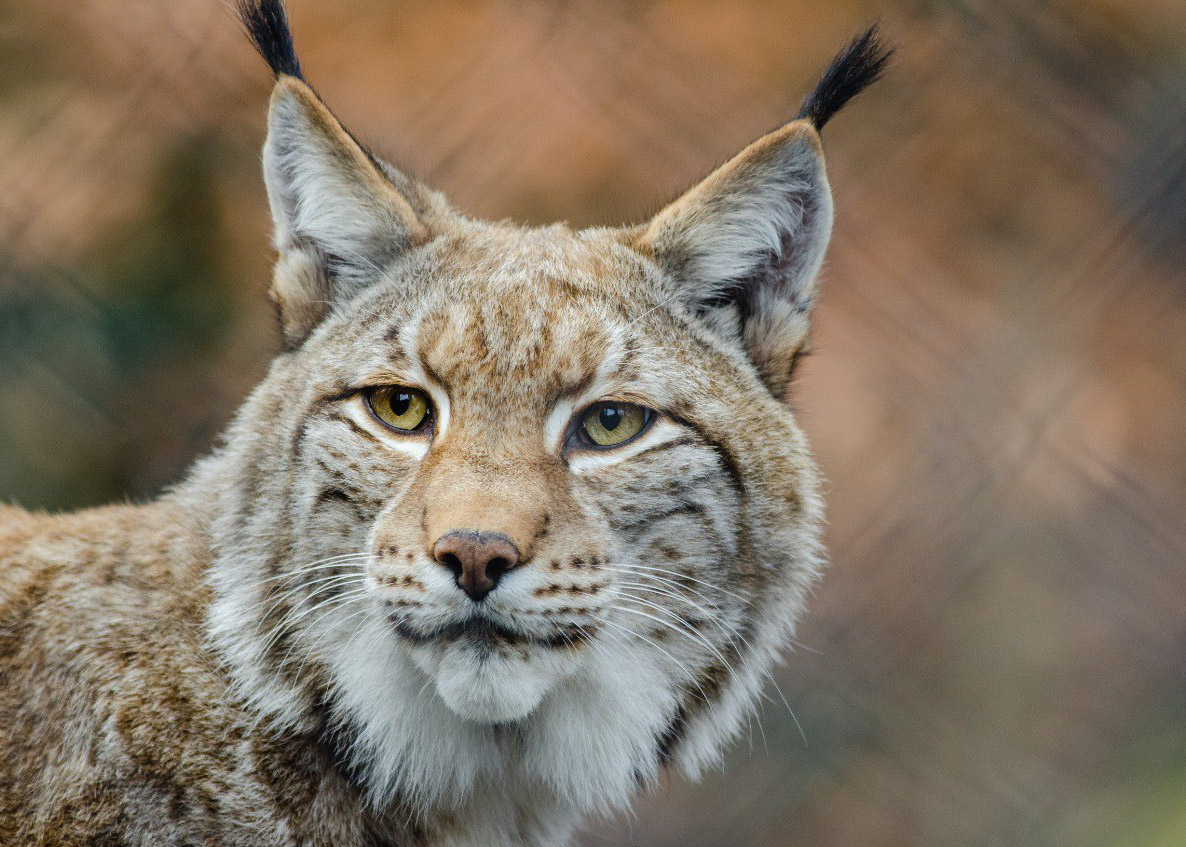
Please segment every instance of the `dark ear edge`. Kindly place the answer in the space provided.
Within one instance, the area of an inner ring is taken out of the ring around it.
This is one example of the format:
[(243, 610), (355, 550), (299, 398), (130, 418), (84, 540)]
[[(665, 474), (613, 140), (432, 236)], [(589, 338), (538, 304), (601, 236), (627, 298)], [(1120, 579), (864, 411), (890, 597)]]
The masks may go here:
[(304, 80), (296, 52), (285, 6), (283, 0), (238, 0), (236, 11), (241, 24), (257, 50), (276, 76), (287, 75)]
[(882, 75), (895, 51), (883, 43), (880, 37), (880, 23), (875, 23), (866, 31), (852, 40), (831, 62), (815, 88), (802, 105), (797, 118), (809, 120), (817, 130), (822, 129), (832, 116), (852, 99), (879, 79)]

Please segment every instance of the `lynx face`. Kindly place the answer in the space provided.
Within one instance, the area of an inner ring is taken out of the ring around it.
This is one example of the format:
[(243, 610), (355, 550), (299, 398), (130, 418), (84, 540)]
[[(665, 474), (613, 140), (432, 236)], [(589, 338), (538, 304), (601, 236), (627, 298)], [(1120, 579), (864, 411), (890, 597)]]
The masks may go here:
[(579, 673), (595, 652), (614, 654), (620, 663), (645, 661), (691, 698), (725, 682), (754, 626), (748, 618), (802, 568), (803, 542), (784, 552), (770, 532), (804, 522), (814, 483), (793, 421), (746, 365), (709, 331), (671, 305), (659, 273), (605, 233), (575, 235), (559, 228), (526, 233), (461, 223), (457, 232), (419, 248), (349, 310), (331, 319), (300, 352), (292, 411), (300, 419), (288, 469), (299, 485), (292, 532), (295, 565), (358, 550), (366, 557), (312, 570), (292, 582), (308, 582), (307, 601), (325, 601), (324, 624), (365, 618), (390, 631), (391, 650), (405, 652), (431, 680), (443, 706), (470, 721), (490, 724), (525, 719), (558, 683)]
[[(280, 255), (273, 290), (288, 346), (230, 429), (223, 461), (198, 472), (220, 477), (210, 635), (245, 698), (275, 723), (322, 732), (382, 803), (396, 794), (428, 808), (460, 807), (482, 791), (515, 804), (525, 793), (579, 810), (619, 804), (672, 760), (695, 774), (737, 730), (798, 616), (819, 567), (817, 478), (802, 435), (784, 401), (794, 365), (806, 342), (807, 318), (831, 225), (831, 202), (816, 130), (835, 102), (760, 139), (643, 226), (625, 229), (529, 229), (467, 220), (441, 197), (360, 148), (303, 81), (267, 3), (248, 25), (278, 74), (263, 159)], [(868, 38), (849, 59), (875, 76), (882, 60)]]

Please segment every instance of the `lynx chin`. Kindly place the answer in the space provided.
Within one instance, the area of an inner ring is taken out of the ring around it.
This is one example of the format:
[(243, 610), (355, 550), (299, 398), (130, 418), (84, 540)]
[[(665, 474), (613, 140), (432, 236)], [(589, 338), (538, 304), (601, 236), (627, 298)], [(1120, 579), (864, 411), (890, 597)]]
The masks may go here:
[(758, 139), (644, 224), (621, 228), (524, 227), (469, 219), (439, 194), (362, 148), (303, 79), (281, 0), (243, 0), (238, 12), (275, 76), (262, 161), (278, 253), (272, 288), (285, 346), (211, 453), (159, 500), (50, 517), (0, 505), (0, 843), (28, 845), (482, 845), (564, 845), (586, 814), (620, 809), (669, 767), (695, 777), (739, 733), (821, 569), (819, 477), (785, 398), (802, 352), (833, 216), (818, 132), (836, 110), (880, 75), (889, 55), (871, 29), (838, 54), (796, 119)]

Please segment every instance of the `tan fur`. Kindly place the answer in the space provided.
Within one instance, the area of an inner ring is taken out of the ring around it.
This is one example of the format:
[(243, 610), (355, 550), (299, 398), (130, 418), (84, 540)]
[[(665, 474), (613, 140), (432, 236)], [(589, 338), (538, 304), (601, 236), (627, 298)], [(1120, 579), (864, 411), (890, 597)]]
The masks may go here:
[[(783, 395), (803, 339), (832, 212), (817, 134), (800, 121), (761, 139), (644, 227), (621, 230), (526, 229), (470, 220), (450, 211), (444, 199), (366, 153), (303, 82), (282, 76), (273, 95), (265, 165), (280, 250), (273, 291), (289, 346), (240, 410), (219, 448), (157, 502), (51, 517), (0, 508), (0, 844), (559, 845), (588, 811), (619, 807), (670, 764), (695, 775), (737, 734), (820, 568), (818, 475)], [(521, 560), (481, 605), (464, 596), (432, 553), (435, 540), (454, 530), (505, 534)], [(582, 412), (597, 401), (631, 402), (652, 410), (652, 425), (633, 442), (601, 452), (572, 439)], [(368, 413), (363, 395), (374, 386), (411, 386), (431, 397), (435, 424), (412, 434), (393, 433)]]

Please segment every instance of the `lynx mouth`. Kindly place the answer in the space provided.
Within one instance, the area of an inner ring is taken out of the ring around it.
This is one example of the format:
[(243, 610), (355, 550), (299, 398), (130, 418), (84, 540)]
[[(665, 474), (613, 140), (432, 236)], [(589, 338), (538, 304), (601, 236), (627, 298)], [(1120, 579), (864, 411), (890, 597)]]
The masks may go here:
[(392, 616), (391, 621), (396, 633), (401, 637), (414, 644), (423, 645), (434, 643), (456, 643), (467, 644), (479, 649), (490, 649), (501, 646), (538, 646), (553, 649), (574, 649), (595, 637), (595, 627), (572, 624), (557, 625), (552, 632), (542, 634), (525, 632), (512, 629), (485, 616), (472, 617), (426, 629), (416, 627), (406, 620)]

